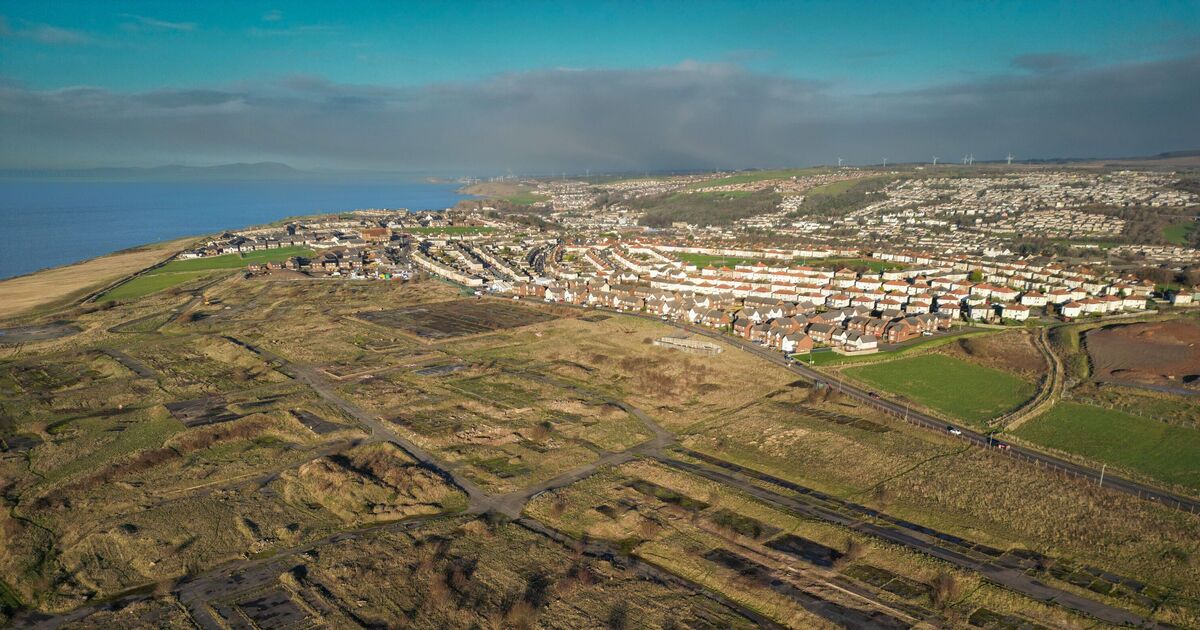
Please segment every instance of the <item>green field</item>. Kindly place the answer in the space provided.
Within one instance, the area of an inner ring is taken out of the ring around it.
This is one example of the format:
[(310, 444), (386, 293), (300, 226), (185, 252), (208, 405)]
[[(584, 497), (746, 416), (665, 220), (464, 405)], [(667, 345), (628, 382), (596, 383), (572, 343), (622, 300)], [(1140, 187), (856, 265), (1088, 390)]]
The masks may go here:
[(310, 249), (298, 246), (280, 248), (250, 252), (244, 255), (232, 254), (200, 258), (172, 260), (168, 263), (119, 286), (98, 297), (98, 301), (116, 300), (121, 301), (135, 300), (148, 295), (201, 278), (217, 271), (239, 269), (254, 263), (281, 262), (292, 256), (311, 256), (314, 252)]
[(503, 200), (515, 205), (530, 205), (548, 200), (548, 196), (533, 193), (531, 192), (522, 192), (517, 194), (505, 197), (502, 197)]
[(726, 266), (731, 267), (741, 264), (755, 264), (759, 262), (763, 262), (769, 265), (786, 265), (791, 264), (791, 260), (785, 261), (781, 260), (775, 261), (769, 261), (751, 258), (747, 258), (687, 253), (677, 253), (676, 256), (684, 262), (688, 264), (693, 264), (701, 268), (709, 266), (717, 267)]
[(1163, 238), (1168, 242), (1175, 245), (1183, 246), (1188, 244), (1189, 236), (1192, 231), (1196, 228), (1195, 222), (1185, 222), (1170, 225), (1163, 228)]
[(205, 277), (215, 272), (215, 270), (201, 271), (153, 273), (140, 276), (116, 287), (97, 298), (101, 302), (110, 300), (129, 301), (201, 278)]
[(1200, 490), (1200, 430), (1170, 425), (1159, 421), (1091, 405), (1060, 402), (1044, 414), (1026, 423), (1016, 431), (1016, 435), (1032, 442), (1138, 472), (1161, 481)]
[(444, 227), (421, 227), (405, 228), (405, 231), (416, 234), (444, 234), (457, 235), (480, 234), (485, 234), (493, 232), (495, 228), (484, 226), (448, 226)]
[(865, 258), (829, 258), (805, 261), (804, 264), (808, 266), (820, 267), (847, 268), (855, 269), (861, 267), (865, 267), (871, 271), (876, 272), (906, 269), (907, 265), (885, 261)]
[(923, 405), (979, 427), (985, 427), (988, 420), (1011, 410), (1032, 397), (1035, 391), (1035, 386), (1009, 373), (975, 365), (939, 354), (927, 354), (918, 356), (847, 369), (847, 374), (882, 390), (903, 396)]

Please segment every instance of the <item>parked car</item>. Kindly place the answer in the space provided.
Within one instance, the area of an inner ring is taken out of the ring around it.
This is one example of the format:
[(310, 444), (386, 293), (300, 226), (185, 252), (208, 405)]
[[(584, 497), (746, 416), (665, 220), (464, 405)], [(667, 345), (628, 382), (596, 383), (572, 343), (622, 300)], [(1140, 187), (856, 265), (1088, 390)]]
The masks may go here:
[(868, 396), (874, 399), (878, 399), (879, 397), (878, 393), (874, 392), (868, 392)]
[(1010, 450), (1010, 445), (1006, 444), (1007, 443), (996, 442), (995, 447), (1000, 450)]
[(959, 429), (951, 425), (947, 425), (947, 430), (950, 434), (955, 435), (962, 435), (962, 431)]

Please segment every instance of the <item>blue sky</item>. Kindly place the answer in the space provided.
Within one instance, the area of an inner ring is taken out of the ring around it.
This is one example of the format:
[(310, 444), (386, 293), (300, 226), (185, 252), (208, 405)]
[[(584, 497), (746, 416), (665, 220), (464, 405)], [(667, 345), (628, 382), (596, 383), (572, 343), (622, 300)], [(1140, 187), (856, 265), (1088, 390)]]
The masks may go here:
[(325, 77), (339, 82), (402, 85), (476, 80), (500, 73), (552, 68), (609, 69), (671, 66), (685, 61), (733, 62), (755, 71), (831, 82), (845, 89), (866, 91), (946, 82), (1008, 71), (1015, 56), (1047, 52), (1084, 57), (1097, 64), (1168, 56), (1200, 35), (1200, 2), (845, 2), (750, 2), (586, 3), (582, 2), (394, 3), (349, 3), (355, 10), (331, 11), (327, 2), (283, 3), (223, 2), (52, 2), (1, 3), (11, 32), (48, 27), (68, 31), (61, 41), (42, 41), (35, 37), (6, 37), (2, 43), (4, 76), (38, 88), (90, 85), (126, 90), (250, 80), (297, 74)]
[[(1018, 81), (1053, 73), (1076, 77), (1145, 64), (1170, 63), (1193, 57), (1200, 48), (1200, 2), (681, 2), (349, 3), (346, 10), (332, 10), (326, 2), (0, 2), (0, 86), (8, 86), (10, 100), (47, 98), (65, 89), (95, 88), (111, 99), (165, 92), (239, 92), (242, 104), (265, 101), (255, 86), (293, 85), (300, 80), (328, 84), (356, 103), (386, 93), (389, 104), (444, 89), (459, 90), (511, 81), (526, 84), (535, 76), (551, 83), (571, 73), (586, 72), (598, 82), (682, 69), (701, 70), (707, 78), (720, 71), (779, 82), (790, 90), (816, 90), (798, 99), (867, 114), (872, 97)], [(230, 147), (226, 157), (290, 157), (279, 147)], [(225, 159), (214, 146), (193, 154), (181, 150), (176, 161), (193, 162)], [(131, 162), (172, 158), (160, 147), (129, 156)], [(292, 156), (305, 164), (322, 162), (320, 153), (309, 147)], [(52, 151), (34, 156), (30, 166), (62, 162)], [(602, 163), (623, 163), (610, 146)], [(672, 159), (689, 160), (682, 145)], [(652, 156), (624, 159), (632, 167)], [(387, 166), (379, 156), (359, 162)], [(320, 107), (345, 105), (334, 97)], [(334, 151), (327, 161), (346, 161)], [(0, 163), (9, 167), (21, 160), (3, 159)], [(295, 98), (273, 90), (273, 98)]]

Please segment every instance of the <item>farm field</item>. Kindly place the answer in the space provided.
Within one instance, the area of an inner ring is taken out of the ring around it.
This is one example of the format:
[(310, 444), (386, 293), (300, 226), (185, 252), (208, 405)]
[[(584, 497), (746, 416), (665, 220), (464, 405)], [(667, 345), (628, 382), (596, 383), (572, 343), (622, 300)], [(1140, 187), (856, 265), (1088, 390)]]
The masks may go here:
[(845, 369), (846, 374), (887, 392), (904, 397), (935, 410), (978, 427), (986, 427), (988, 421), (1018, 406), (1034, 394), (1034, 385), (1008, 373), (972, 364), (942, 355), (929, 354), (881, 363)]
[(1200, 493), (1200, 431), (1192, 428), (1171, 425), (1152, 418), (1141, 417), (1092, 405), (1060, 402), (1044, 414), (1022, 425), (1016, 432), (1017, 436), (1038, 444), (1082, 456), (1094, 461), (1120, 467), (1171, 484), (1187, 487), (1195, 494)]
[(814, 175), (827, 170), (822, 168), (806, 168), (802, 169), (788, 169), (753, 171), (694, 183), (688, 187), (692, 189), (726, 185), (748, 183), (767, 180), (784, 179), (796, 176)]

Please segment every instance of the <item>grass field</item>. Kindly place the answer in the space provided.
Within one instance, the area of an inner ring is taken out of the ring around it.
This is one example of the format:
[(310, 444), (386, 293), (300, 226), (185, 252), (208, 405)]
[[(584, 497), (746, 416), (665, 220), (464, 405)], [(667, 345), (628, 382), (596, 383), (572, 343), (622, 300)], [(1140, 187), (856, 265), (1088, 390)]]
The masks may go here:
[(150, 294), (189, 282), (219, 271), (243, 268), (247, 265), (255, 263), (280, 262), (292, 256), (313, 256), (313, 250), (303, 247), (296, 246), (251, 252), (244, 255), (236, 254), (181, 260), (174, 260), (162, 266), (114, 288), (99, 297), (98, 301), (117, 300), (135, 300)]
[(1200, 430), (1170, 425), (1154, 419), (1140, 417), (1091, 405), (1060, 402), (1043, 415), (1025, 424), (1016, 431), (1017, 435), (1032, 442), (1138, 472), (1162, 481), (1200, 490)]
[(974, 365), (941, 355), (929, 354), (847, 369), (846, 373), (869, 384), (892, 393), (899, 394), (928, 407), (980, 427), (986, 426), (987, 421), (1018, 406), (1034, 394), (1034, 385), (1002, 371)]
[(533, 193), (531, 192), (520, 192), (520, 193), (509, 196), (502, 197), (503, 200), (516, 205), (530, 205), (548, 200), (548, 196)]
[(783, 265), (790, 264), (791, 261), (768, 261), (757, 259), (703, 254), (679, 253), (675, 255), (686, 263), (695, 265), (702, 268), (709, 266), (717, 267), (726, 266), (730, 267), (741, 264), (755, 264), (759, 262), (763, 262), (769, 265)]
[(805, 261), (804, 265), (818, 267), (849, 268), (854, 269), (860, 267), (865, 267), (873, 272), (878, 272), (890, 270), (898, 270), (905, 269), (907, 266), (903, 264), (871, 259), (861, 258), (828, 258)]
[(116, 287), (97, 298), (101, 302), (110, 300), (123, 301), (135, 300), (157, 292), (205, 277), (215, 272), (215, 270), (208, 271), (172, 272), (146, 274)]
[(1169, 243), (1182, 246), (1188, 244), (1188, 237), (1193, 230), (1196, 229), (1194, 222), (1186, 222), (1169, 225), (1163, 228), (1163, 238)]
[(407, 228), (404, 230), (416, 234), (446, 234), (457, 235), (480, 234), (485, 234), (493, 232), (495, 228), (483, 226), (449, 226), (445, 227), (421, 227)]

